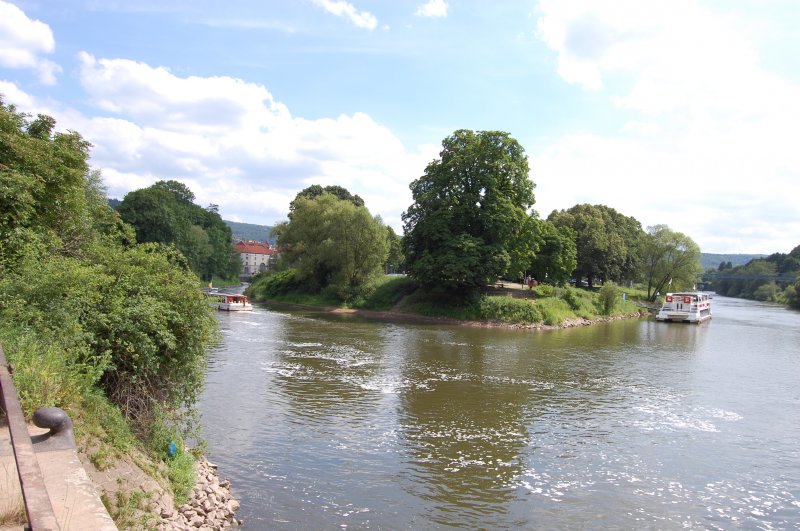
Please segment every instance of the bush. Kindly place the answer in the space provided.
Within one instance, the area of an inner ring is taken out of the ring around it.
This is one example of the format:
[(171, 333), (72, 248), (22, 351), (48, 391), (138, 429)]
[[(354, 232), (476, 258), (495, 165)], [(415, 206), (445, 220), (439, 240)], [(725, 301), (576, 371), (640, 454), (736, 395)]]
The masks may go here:
[(505, 296), (493, 296), (495, 297), (482, 296), (479, 302), (479, 307), (480, 319), (505, 322), (530, 324), (543, 321), (542, 314), (535, 302), (525, 299), (516, 299)]
[(555, 326), (562, 324), (567, 319), (575, 317), (574, 313), (570, 308), (567, 302), (559, 298), (551, 297), (538, 300), (537, 301), (543, 316), (543, 321), (546, 325)]
[(598, 302), (601, 310), (604, 315), (611, 315), (611, 314), (620, 301), (621, 297), (621, 291), (617, 285), (613, 282), (607, 280), (599, 290), (598, 298)]
[[(53, 401), (54, 386), (61, 380), (84, 391), (98, 383), (131, 420), (146, 416), (154, 401), (176, 408), (193, 405), (202, 385), (205, 365), (205, 350), (215, 337), (216, 321), (200, 289), (199, 279), (181, 265), (181, 255), (176, 251), (152, 244), (124, 248), (106, 247), (95, 249), (81, 260), (56, 255), (44, 260), (27, 260), (19, 271), (0, 280), (0, 318), (18, 331), (10, 335), (19, 338), (29, 335), (37, 339), (9, 349), (18, 362), (22, 393), (36, 394), (37, 407)], [(64, 397), (52, 405), (69, 407)]]

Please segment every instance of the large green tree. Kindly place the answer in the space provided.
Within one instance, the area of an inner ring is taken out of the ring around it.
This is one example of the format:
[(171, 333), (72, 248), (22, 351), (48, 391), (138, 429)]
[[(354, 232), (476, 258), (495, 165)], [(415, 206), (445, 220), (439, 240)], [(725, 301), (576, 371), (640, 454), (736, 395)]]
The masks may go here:
[(530, 264), (536, 252), (536, 213), (531, 210), (534, 203), (534, 184), (529, 178), (529, 169), (524, 150), (519, 143), (505, 132), (459, 130), (444, 139), (440, 158), (429, 163), (424, 174), (410, 185), (414, 202), (403, 215), (408, 273), (422, 284), (473, 295), (483, 286), (506, 274), (520, 275)]
[(344, 301), (358, 292), (359, 288), (375, 276), (381, 274), (388, 253), (387, 232), (379, 216), (373, 217), (365, 206), (357, 206), (349, 200), (343, 200), (330, 193), (324, 193), (312, 199), (302, 196), (295, 198), (291, 220), (277, 225), (274, 230), (278, 237), (278, 243), (285, 249), (282, 254), (286, 264), (296, 269), (298, 278), (313, 290), (329, 289)]
[(193, 271), (206, 281), (215, 276), (234, 279), (239, 273), (235, 262), (230, 260), (232, 239), (231, 229), (223, 222), (214, 204), (205, 209), (194, 203), (195, 196), (184, 184), (172, 180), (155, 182), (152, 186), (128, 193), (118, 207), (122, 219), (133, 226), (139, 243), (152, 242), (173, 245), (183, 253)]
[(557, 226), (545, 220), (540, 220), (538, 224), (538, 233), (542, 243), (536, 256), (531, 265), (531, 271), (539, 281), (560, 285), (565, 285), (577, 265), (577, 258), (576, 237), (574, 231), (568, 226)]
[(640, 251), (644, 234), (640, 224), (635, 218), (625, 216), (605, 205), (580, 204), (565, 210), (553, 211), (547, 219), (558, 227), (568, 227), (576, 233), (577, 263), (574, 275), (578, 280), (586, 278), (590, 287), (596, 277), (603, 281), (610, 280), (620, 283), (637, 278), (641, 268)]
[(648, 227), (646, 236), (641, 247), (644, 279), (647, 284), (648, 298), (655, 300), (658, 293), (670, 289), (678, 290), (691, 288), (697, 280), (697, 276), (702, 270), (700, 263), (700, 250), (697, 244), (690, 238), (682, 233), (673, 231), (665, 224)]

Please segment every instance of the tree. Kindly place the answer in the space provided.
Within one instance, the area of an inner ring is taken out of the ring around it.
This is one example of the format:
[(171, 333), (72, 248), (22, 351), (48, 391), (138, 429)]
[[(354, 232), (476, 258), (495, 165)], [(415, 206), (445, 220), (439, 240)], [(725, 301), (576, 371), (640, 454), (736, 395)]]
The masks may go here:
[(333, 195), (341, 200), (348, 201), (358, 207), (362, 207), (365, 205), (363, 199), (358, 195), (353, 195), (344, 187), (336, 185), (331, 185), (323, 187), (319, 185), (312, 185), (298, 192), (295, 198), (290, 204), (289, 208), (290, 212), (289, 217), (290, 219), (296, 207), (296, 202), (300, 197), (304, 197), (308, 199), (314, 199), (326, 193)]
[(542, 241), (537, 254), (530, 268), (538, 280), (558, 285), (565, 285), (577, 264), (577, 250), (575, 241), (576, 237), (575, 232), (569, 227), (565, 226), (559, 227), (545, 220), (538, 222), (538, 234)]
[(386, 273), (395, 273), (402, 272), (404, 269), (405, 261), (403, 253), (403, 245), (402, 240), (394, 231), (391, 226), (386, 225), (388, 252), (384, 268)]
[(558, 227), (569, 227), (575, 232), (577, 249), (577, 266), (574, 274), (578, 279), (587, 278), (589, 287), (592, 287), (594, 279), (611, 280), (620, 283), (634, 279), (638, 274), (640, 267), (639, 257), (640, 253), (639, 249), (644, 233), (639, 222), (635, 218), (622, 215), (612, 208), (602, 205), (580, 204), (567, 210), (553, 211), (547, 219)]
[(700, 257), (700, 249), (692, 239), (681, 233), (670, 230), (667, 225), (657, 225), (648, 228), (643, 249), (644, 274), (647, 284), (648, 298), (654, 300), (659, 292), (672, 288), (677, 290), (690, 288), (695, 282), (702, 268), (699, 261)]
[(386, 229), (379, 217), (372, 217), (365, 206), (357, 206), (350, 201), (342, 200), (330, 193), (325, 193), (312, 199), (299, 195), (294, 202), (294, 211), (289, 221), (278, 224), (275, 228), (280, 246), (284, 247), (283, 258), (288, 265), (296, 269), (298, 278), (314, 291), (328, 289), (345, 301), (358, 292), (359, 288), (373, 277), (380, 274), (388, 252)]
[(0, 335), (15, 366), (15, 379), (25, 387), (19, 394), (30, 404), (50, 404), (69, 409), (80, 406), (82, 396), (108, 396), (129, 413), (148, 423), (153, 406), (182, 410), (194, 402), (202, 386), (207, 348), (214, 339), (217, 322), (183, 256), (171, 247), (154, 244), (136, 245), (133, 230), (109, 208), (99, 173), (88, 168), (89, 146), (77, 132), (54, 133), (55, 120), (41, 115), (29, 123), (27, 116), (0, 102)]
[(412, 182), (411, 187), (414, 202), (403, 215), (408, 273), (421, 284), (472, 295), (485, 285), (508, 273), (520, 276), (532, 261), (536, 250), (536, 214), (531, 208), (535, 200), (526, 157), (520, 144), (505, 132), (458, 130), (444, 140), (440, 158), (428, 164), (423, 176)]
[(86, 193), (86, 184), (90, 169), (88, 163), (90, 145), (77, 132), (54, 133), (55, 119), (41, 114), (29, 124), (28, 115), (17, 112), (13, 105), (6, 106), (0, 98), (0, 207), (0, 224), (0, 255), (12, 257), (17, 254), (17, 247), (24, 244), (24, 234), (37, 233), (40, 237), (46, 234), (56, 239), (49, 244), (57, 247), (58, 252), (78, 254), (86, 243), (94, 239), (89, 198)]
[(231, 229), (223, 221), (214, 205), (205, 209), (193, 203), (194, 195), (185, 185), (176, 181), (159, 181), (149, 187), (128, 193), (118, 207), (122, 219), (134, 226), (138, 243), (152, 242), (173, 245), (184, 254), (192, 270), (204, 280), (210, 280), (214, 276), (233, 278), (238, 275), (238, 269), (230, 260), (232, 237)]

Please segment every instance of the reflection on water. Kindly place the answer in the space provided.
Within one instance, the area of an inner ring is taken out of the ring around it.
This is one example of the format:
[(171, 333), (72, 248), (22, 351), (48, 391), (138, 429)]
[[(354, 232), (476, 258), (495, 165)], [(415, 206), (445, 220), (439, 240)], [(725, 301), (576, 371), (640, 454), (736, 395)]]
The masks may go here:
[(444, 527), (489, 528), (637, 527), (654, 528), (784, 528), (800, 526), (800, 422), (800, 314), (771, 306), (717, 297), (714, 320), (699, 326), (637, 320), (561, 331), (541, 332), (379, 323), (307, 312), (274, 312), (262, 307), (247, 315), (219, 314), (225, 341), (211, 356), (207, 385), (200, 405), (210, 452), (243, 501), (241, 514), (249, 528), (320, 528), (343, 527), (393, 529)]

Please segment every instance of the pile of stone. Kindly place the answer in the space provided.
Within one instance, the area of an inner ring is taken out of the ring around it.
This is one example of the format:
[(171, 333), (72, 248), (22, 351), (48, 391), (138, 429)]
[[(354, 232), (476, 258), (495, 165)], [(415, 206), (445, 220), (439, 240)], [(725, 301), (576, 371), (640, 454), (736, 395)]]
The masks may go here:
[(235, 514), (239, 509), (239, 502), (232, 497), (229, 480), (220, 481), (217, 472), (217, 465), (213, 464), (201, 457), (197, 465), (197, 483), (187, 502), (177, 509), (161, 508), (161, 522), (158, 527), (159, 531), (170, 531), (177, 530), (186, 531), (227, 529), (241, 526), (242, 522), (236, 519)]

